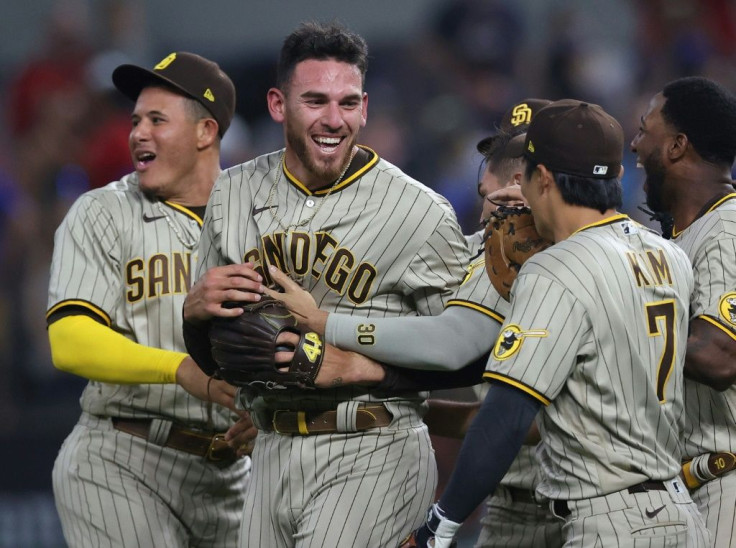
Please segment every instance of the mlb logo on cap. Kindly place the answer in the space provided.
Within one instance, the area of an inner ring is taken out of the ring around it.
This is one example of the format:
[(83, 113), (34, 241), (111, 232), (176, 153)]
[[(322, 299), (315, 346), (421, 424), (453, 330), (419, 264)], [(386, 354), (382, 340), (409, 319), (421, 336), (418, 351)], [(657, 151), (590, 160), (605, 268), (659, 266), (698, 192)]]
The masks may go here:
[(593, 170), (593, 174), (596, 175), (603, 175), (607, 174), (608, 168), (607, 166), (601, 165), (595, 165)]

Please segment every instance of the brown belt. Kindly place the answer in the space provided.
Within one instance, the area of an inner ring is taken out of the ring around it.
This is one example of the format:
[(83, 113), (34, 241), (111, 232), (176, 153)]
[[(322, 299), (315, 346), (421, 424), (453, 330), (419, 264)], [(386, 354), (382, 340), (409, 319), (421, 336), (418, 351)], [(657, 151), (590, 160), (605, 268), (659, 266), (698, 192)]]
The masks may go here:
[[(274, 410), (272, 423), (274, 431), (280, 434), (293, 434), (304, 435), (326, 433), (338, 433), (337, 416), (337, 410), (319, 411), (308, 411)], [(379, 427), (388, 426), (392, 420), (392, 414), (382, 405), (359, 407), (356, 412), (355, 431), (361, 431)]]
[[(238, 459), (236, 452), (225, 442), (224, 433), (216, 433), (186, 429), (174, 423), (163, 446), (168, 447), (184, 452), (206, 458), (212, 462), (225, 461), (234, 461)], [(151, 423), (151, 419), (132, 419), (112, 418), (112, 423), (114, 428), (132, 435), (148, 440)]]
[[(663, 481), (648, 480), (629, 487), (625, 490), (630, 494), (643, 493), (650, 491), (665, 491), (668, 489)], [(571, 510), (570, 510), (566, 500), (553, 500), (553, 510), (556, 515), (565, 518), (571, 514)]]
[(507, 491), (512, 502), (524, 503), (537, 505), (538, 503), (532, 490), (503, 486)]

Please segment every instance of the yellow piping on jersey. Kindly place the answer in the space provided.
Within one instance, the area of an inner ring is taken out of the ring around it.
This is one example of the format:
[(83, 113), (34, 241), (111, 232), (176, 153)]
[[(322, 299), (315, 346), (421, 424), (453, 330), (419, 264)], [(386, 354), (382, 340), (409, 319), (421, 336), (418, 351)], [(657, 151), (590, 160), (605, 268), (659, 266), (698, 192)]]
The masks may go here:
[(724, 326), (719, 322), (710, 317), (703, 315), (697, 317), (706, 321), (717, 327), (729, 335), (732, 339), (736, 340), (736, 335), (730, 330)]
[(103, 320), (108, 327), (112, 326), (112, 322), (108, 314), (101, 309), (86, 301), (80, 300), (65, 300), (52, 307), (46, 314), (47, 321), (53, 313), (65, 307), (72, 306), (77, 306), (85, 308), (93, 312)]
[(488, 371), (483, 374), (483, 379), (487, 380), (490, 379), (501, 381), (523, 391), (536, 399), (546, 406), (550, 405), (550, 400), (532, 389), (519, 382), (507, 377)]
[[(736, 193), (731, 193), (716, 201), (703, 215), (710, 213), (726, 201), (731, 199), (736, 198)], [(673, 225), (672, 234), (673, 238), (678, 236), (683, 231), (678, 231)]]
[(503, 324), (505, 318), (499, 314), (487, 308), (477, 304), (466, 301), (458, 300), (451, 300), (447, 302), (446, 307), (447, 308), (451, 306), (460, 306), (472, 309), (490, 317), (495, 320), (501, 324)]
[(590, 224), (581, 227), (571, 234), (575, 234), (586, 229), (607, 224), (610, 224), (617, 221), (626, 219), (630, 218), (625, 214), (617, 214), (612, 216)]
[(370, 169), (378, 162), (379, 158), (376, 152), (364, 145), (358, 145), (358, 147), (371, 153), (372, 155), (371, 159), (362, 167), (350, 176), (346, 178), (333, 188), (326, 188), (314, 191), (314, 192), (309, 189), (292, 174), (284, 163), (283, 168), (288, 180), (290, 181), (306, 194), (318, 196), (339, 190), (343, 188), (357, 179)]
[(183, 213), (189, 217), (195, 220), (201, 228), (203, 224), (203, 220), (195, 213), (184, 206), (168, 201), (163, 201), (166, 205)]

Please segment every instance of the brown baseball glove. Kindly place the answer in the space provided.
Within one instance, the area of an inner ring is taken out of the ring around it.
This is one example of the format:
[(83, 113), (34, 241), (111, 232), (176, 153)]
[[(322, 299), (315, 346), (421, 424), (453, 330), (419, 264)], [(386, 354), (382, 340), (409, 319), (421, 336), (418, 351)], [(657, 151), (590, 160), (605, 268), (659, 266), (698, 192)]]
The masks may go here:
[[(245, 310), (240, 316), (229, 318), (218, 317), (213, 319), (209, 333), (212, 355), (218, 367), (214, 375), (236, 386), (259, 386), (271, 389), (290, 387), (313, 388), (323, 360), (323, 342), (316, 332), (302, 330), (296, 319), (280, 301), (264, 296), (260, 301), (253, 303), (224, 303), (224, 307), (240, 307)], [(296, 347), (284, 347), (277, 343), (278, 335), (285, 331), (290, 331), (300, 336)], [(280, 351), (295, 352), (291, 363), (276, 363), (275, 354)]]
[(528, 207), (518, 207), (500, 206), (492, 214), (486, 226), (485, 237), (485, 264), (487, 273), (494, 287), (504, 299), (508, 301), (511, 287), (523, 263), (531, 256), (553, 244), (539, 235), (536, 229), (531, 211)]

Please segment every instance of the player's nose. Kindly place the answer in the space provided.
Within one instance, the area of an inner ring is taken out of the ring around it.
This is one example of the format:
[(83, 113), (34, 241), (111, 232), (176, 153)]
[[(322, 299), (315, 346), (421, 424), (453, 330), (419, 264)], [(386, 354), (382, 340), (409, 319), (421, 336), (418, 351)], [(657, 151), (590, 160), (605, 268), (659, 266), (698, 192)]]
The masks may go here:
[(328, 127), (332, 129), (336, 129), (340, 128), (343, 124), (343, 120), (342, 113), (340, 106), (335, 102), (329, 102), (326, 106), (323, 112), (323, 123)]

